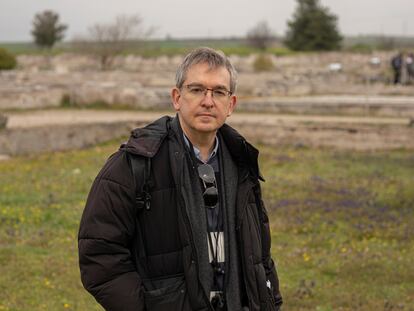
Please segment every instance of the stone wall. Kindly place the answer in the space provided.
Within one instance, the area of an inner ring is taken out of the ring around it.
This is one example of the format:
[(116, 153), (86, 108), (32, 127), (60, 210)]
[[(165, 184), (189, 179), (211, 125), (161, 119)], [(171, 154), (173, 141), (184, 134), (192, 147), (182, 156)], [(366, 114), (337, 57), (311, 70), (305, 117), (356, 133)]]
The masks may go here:
[[(118, 57), (114, 61), (113, 68), (109, 71), (101, 71), (97, 60), (90, 56), (67, 54), (61, 54), (53, 57), (24, 55), (18, 57), (18, 70), (0, 72), (0, 109), (18, 109), (52, 107), (60, 106), (63, 97), (66, 105), (84, 105), (98, 102), (110, 105), (119, 105), (144, 108), (165, 108), (170, 104), (169, 94), (174, 82), (175, 69), (182, 60), (182, 56), (152, 58), (148, 59), (133, 55)], [(248, 101), (253, 98), (297, 96), (334, 95), (352, 94), (365, 95), (414, 95), (414, 87), (391, 86), (388, 82), (392, 78), (388, 62), (393, 53), (383, 52), (368, 54), (357, 54), (333, 52), (320, 54), (302, 54), (280, 57), (270, 56), (275, 68), (269, 72), (257, 73), (252, 69), (256, 54), (247, 57), (229, 56), (239, 72), (238, 95), (241, 100)], [(373, 56), (380, 60), (380, 64), (372, 64)], [(331, 66), (340, 63), (339, 67)]]
[(13, 128), (0, 131), (0, 155), (5, 155), (9, 156), (37, 154), (46, 152), (70, 150), (75, 149), (80, 149), (113, 139), (128, 135), (131, 129), (136, 127), (146, 125), (142, 122), (133, 123), (117, 122), (106, 123), (83, 124), (52, 126), (48, 125), (40, 127), (22, 128)]
[[(320, 122), (287, 120), (276, 122), (257, 122), (253, 120), (243, 119), (230, 120), (229, 124), (233, 126), (249, 140), (274, 146), (287, 145), (317, 147), (329, 147), (337, 149), (356, 150), (387, 150), (405, 148), (414, 149), (414, 127), (409, 124), (353, 124), (333, 121), (327, 122)], [(83, 148), (99, 143), (128, 135), (133, 128), (146, 125), (149, 120), (97, 122), (10, 128), (0, 130), (0, 160), (17, 155), (29, 155), (47, 152), (69, 150)]]

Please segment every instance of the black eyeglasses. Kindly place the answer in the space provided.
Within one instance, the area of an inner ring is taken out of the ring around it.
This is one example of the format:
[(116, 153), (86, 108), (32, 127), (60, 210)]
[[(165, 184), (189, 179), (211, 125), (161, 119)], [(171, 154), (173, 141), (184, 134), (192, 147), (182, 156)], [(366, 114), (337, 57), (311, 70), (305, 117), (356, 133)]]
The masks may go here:
[(205, 190), (203, 194), (203, 196), (204, 202), (206, 207), (211, 208), (215, 208), (218, 202), (218, 191), (217, 189), (215, 176), (213, 167), (211, 165), (207, 164), (202, 164), (198, 166), (198, 172), (199, 176), (203, 183)]
[(195, 100), (199, 100), (207, 96), (208, 91), (211, 91), (211, 94), (213, 98), (219, 102), (227, 102), (232, 93), (233, 92), (229, 91), (223, 87), (212, 88), (208, 88), (203, 85), (195, 84), (190, 84), (188, 85), (184, 85), (183, 87), (187, 90), (187, 94), (191, 99)]

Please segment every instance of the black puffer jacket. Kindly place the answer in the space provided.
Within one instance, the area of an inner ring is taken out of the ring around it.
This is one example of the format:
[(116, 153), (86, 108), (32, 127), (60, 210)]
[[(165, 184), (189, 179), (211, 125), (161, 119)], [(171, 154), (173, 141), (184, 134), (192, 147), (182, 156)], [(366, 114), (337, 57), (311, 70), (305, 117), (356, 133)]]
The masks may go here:
[[(135, 310), (164, 311), (211, 310), (207, 297), (200, 285), (196, 253), (198, 248), (194, 244), (189, 218), (183, 206), (185, 203), (178, 190), (182, 182), (179, 178), (182, 166), (186, 164), (186, 151), (181, 134), (173, 124), (178, 124), (177, 118), (164, 117), (144, 128), (135, 130), (127, 143), (111, 156), (93, 183), (81, 221), (79, 233), (79, 258), (82, 282), (85, 287), (106, 310)], [(282, 301), (275, 267), (270, 255), (270, 236), (268, 218), (261, 198), (257, 157), (259, 152), (233, 129), (225, 124), (219, 131), (222, 138), (239, 170), (236, 209), (236, 226), (243, 277), (244, 304), (252, 311), (279, 310)], [(151, 210), (137, 212), (135, 201), (136, 190), (129, 159), (130, 154), (151, 158)]]

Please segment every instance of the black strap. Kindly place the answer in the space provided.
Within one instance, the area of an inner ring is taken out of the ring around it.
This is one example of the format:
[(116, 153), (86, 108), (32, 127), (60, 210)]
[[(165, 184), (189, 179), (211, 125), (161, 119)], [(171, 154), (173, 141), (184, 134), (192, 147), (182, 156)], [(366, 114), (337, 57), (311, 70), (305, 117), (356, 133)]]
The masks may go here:
[(150, 210), (151, 197), (149, 189), (150, 187), (151, 163), (150, 158), (146, 157), (139, 156), (133, 155), (129, 156), (131, 162), (133, 177), (134, 175), (136, 194), (136, 205), (139, 211), (145, 208), (145, 210)]
[[(147, 258), (147, 254), (144, 242), (144, 238), (142, 232), (139, 219), (139, 212), (145, 210), (150, 210), (150, 206), (151, 196), (149, 191), (151, 186), (150, 184), (151, 166), (151, 162), (150, 158), (131, 154), (128, 154), (128, 159), (129, 159), (135, 184), (135, 198), (136, 202), (137, 212), (135, 219), (135, 224), (137, 243), (137, 247), (138, 253), (140, 258)], [(138, 271), (142, 273), (144, 271)]]

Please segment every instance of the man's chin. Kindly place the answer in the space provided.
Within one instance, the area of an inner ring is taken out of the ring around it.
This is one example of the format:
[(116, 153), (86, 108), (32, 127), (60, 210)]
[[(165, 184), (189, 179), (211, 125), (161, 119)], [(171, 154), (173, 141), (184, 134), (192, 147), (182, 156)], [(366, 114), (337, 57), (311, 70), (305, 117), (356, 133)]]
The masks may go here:
[(219, 127), (217, 124), (198, 124), (195, 126), (195, 130), (201, 133), (209, 133), (217, 131)]

